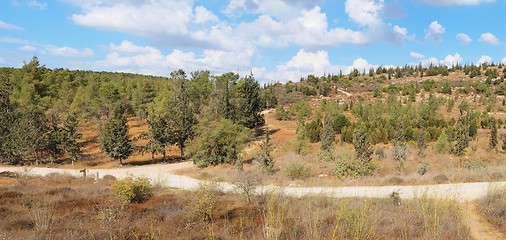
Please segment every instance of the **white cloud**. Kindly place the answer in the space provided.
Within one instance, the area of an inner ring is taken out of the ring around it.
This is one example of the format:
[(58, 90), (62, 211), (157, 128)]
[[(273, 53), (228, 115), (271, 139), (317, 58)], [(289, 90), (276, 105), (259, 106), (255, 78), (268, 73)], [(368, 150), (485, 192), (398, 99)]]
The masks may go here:
[[(432, 57), (425, 59), (421, 60), (420, 63), (425, 67), (426, 67), (432, 64), (433, 65), (442, 65), (450, 67), (458, 64), (462, 62), (463, 59), (458, 52), (453, 55), (448, 55), (442, 60), (437, 59), (436, 57)], [(418, 65), (418, 63), (412, 63), (409, 65)]]
[(212, 71), (214, 75), (232, 71), (249, 69), (251, 64), (250, 60), (254, 52), (252, 48), (245, 48), (238, 52), (215, 50), (204, 50), (200, 57), (196, 54), (192, 52), (185, 52), (177, 49), (168, 54), (164, 54), (157, 48), (150, 46), (141, 46), (129, 41), (124, 41), (119, 44), (111, 44), (107, 47), (109, 52), (104, 59), (89, 63), (93, 69), (98, 70), (120, 71), (127, 72), (167, 76), (173, 70), (184, 69), (188, 72), (207, 69)]
[(10, 24), (0, 20), (0, 29), (9, 30), (21, 30), (24, 29), (20, 27), (12, 24)]
[(47, 46), (44, 51), (44, 52), (49, 54), (52, 55), (64, 57), (88, 57), (93, 56), (94, 52), (91, 49), (87, 48), (80, 50), (73, 48), (67, 47)]
[(197, 6), (195, 9), (195, 22), (198, 24), (203, 24), (209, 22), (218, 22), (219, 20), (217, 16), (213, 13), (203, 6)]
[(501, 62), (504, 64), (506, 64), (506, 57), (504, 58), (503, 58)]
[(373, 27), (379, 25), (383, 23), (383, 19), (380, 17), (380, 13), (383, 8), (384, 4), (384, 0), (347, 0), (345, 3), (345, 11), (351, 19), (357, 23), (362, 26), (366, 26)]
[(442, 25), (437, 22), (439, 21), (433, 21), (426, 30), (426, 34), (425, 38), (436, 42), (441, 42), (443, 38), (443, 36), (446, 30)]
[(424, 55), (420, 53), (414, 52), (410, 52), (410, 56), (413, 58), (421, 59), (425, 58), (425, 55)]
[(102, 29), (117, 31), (143, 36), (158, 36), (162, 37), (186, 35), (189, 31), (188, 26), (193, 15), (193, 0), (170, 0), (166, 1), (148, 0), (143, 1), (130, 1), (126, 2), (120, 1), (93, 1), (89, 2), (83, 1), (75, 1), (76, 4), (82, 8), (83, 12), (79, 14), (74, 14), (70, 17), (75, 23), (80, 25)]
[(33, 46), (29, 45), (24, 45), (24, 46), (17, 48), (20, 50), (26, 52), (36, 52), (37, 50), (37, 48)]
[(0, 57), (0, 64), (5, 64), (6, 62), (4, 58)]
[(420, 1), (428, 4), (440, 6), (457, 6), (474, 5), (478, 5), (482, 3), (496, 2), (494, 1), (496, 0), (418, 0)]
[(492, 63), (493, 61), (493, 60), (490, 56), (486, 55), (482, 55), (484, 56), (481, 56), (479, 60), (477, 61), (477, 65), (480, 65), (484, 63)]
[(26, 3), (26, 5), (33, 8), (37, 8), (41, 10), (43, 10), (47, 9), (47, 3), (43, 2), (39, 2), (36, 0), (27, 0)]
[(480, 42), (484, 44), (495, 45), (501, 44), (498, 38), (493, 34), (489, 32), (488, 32), (486, 33), (481, 34), (479, 41)]
[(463, 44), (466, 45), (472, 42), (472, 40), (470, 36), (466, 34), (462, 33), (460, 33), (456, 35), (457, 39)]

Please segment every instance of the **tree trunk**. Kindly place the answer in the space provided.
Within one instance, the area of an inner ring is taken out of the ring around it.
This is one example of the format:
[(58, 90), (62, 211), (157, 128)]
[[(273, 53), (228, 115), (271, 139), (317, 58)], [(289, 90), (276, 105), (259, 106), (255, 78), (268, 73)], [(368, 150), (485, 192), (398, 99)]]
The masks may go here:
[(122, 161), (123, 159), (122, 158), (118, 159), (120, 160), (120, 165), (123, 166), (123, 162)]

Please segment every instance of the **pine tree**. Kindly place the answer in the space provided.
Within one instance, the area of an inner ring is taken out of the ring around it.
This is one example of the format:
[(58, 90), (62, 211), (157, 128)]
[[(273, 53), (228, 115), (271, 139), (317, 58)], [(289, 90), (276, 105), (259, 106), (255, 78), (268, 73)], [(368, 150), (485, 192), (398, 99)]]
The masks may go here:
[(501, 147), (503, 151), (506, 151), (506, 134), (504, 134), (503, 137), (503, 143), (502, 147)]
[(66, 153), (68, 154), (72, 161), (72, 165), (81, 156), (82, 152), (81, 148), (82, 144), (77, 141), (82, 138), (82, 134), (78, 132), (78, 126), (79, 122), (76, 115), (74, 113), (70, 113), (65, 120), (62, 129), (64, 137), (64, 144), (63, 146)]
[(436, 152), (441, 153), (448, 153), (448, 152), (450, 149), (450, 143), (445, 129), (443, 129), (437, 140), (435, 144), (435, 148)]
[(356, 157), (362, 164), (367, 165), (368, 165), (371, 160), (372, 160), (373, 148), (371, 142), (371, 140), (367, 133), (367, 130), (364, 123), (361, 123), (359, 127), (355, 129), (353, 136), (353, 143), (355, 151)]
[(394, 145), (392, 150), (392, 154), (393, 160), (397, 162), (398, 166), (397, 165), (399, 174), (404, 173), (405, 163), (407, 153), (407, 149), (405, 137), (405, 130), (403, 126), (402, 121), (400, 121), (395, 132), (393, 141)]
[(272, 156), (271, 155), (273, 148), (271, 141), (270, 132), (268, 128), (266, 128), (265, 131), (265, 140), (260, 146), (260, 150), (259, 154), (257, 158), (266, 173), (272, 173), (274, 165), (274, 160)]
[(491, 127), (491, 131), (489, 143), (489, 148), (490, 150), (495, 149), (498, 143), (497, 136), (497, 123), (495, 118), (492, 118), (491, 121), (492, 126)]
[(418, 155), (421, 156), (425, 156), (425, 149), (427, 148), (427, 144), (426, 141), (427, 135), (426, 131), (422, 130), (421, 130), (418, 135), (417, 139), (417, 143)]
[(186, 87), (186, 81), (184, 76), (179, 76), (176, 80), (176, 86), (174, 92), (174, 98), (171, 106), (169, 106), (170, 109), (168, 117), (168, 129), (170, 137), (170, 142), (176, 144), (180, 149), (180, 154), (182, 158), (184, 156), (184, 152), (185, 144), (187, 140), (192, 138), (194, 134), (194, 127), (196, 123), (196, 119), (194, 113), (188, 94)]
[(297, 127), (295, 143), (294, 144), (295, 146), (295, 150), (297, 154), (302, 154), (302, 155), (306, 154), (306, 146), (308, 142), (309, 141), (305, 132), (305, 124), (303, 120), (299, 118)]
[(100, 145), (105, 154), (110, 157), (116, 160), (120, 159), (120, 164), (123, 165), (123, 160), (127, 159), (131, 154), (133, 150), (133, 145), (131, 140), (128, 135), (128, 128), (127, 119), (124, 106), (121, 104), (116, 106), (112, 115), (106, 121), (101, 130)]
[(321, 141), (321, 145), (320, 149), (323, 151), (331, 151), (332, 149), (333, 143), (335, 139), (334, 129), (333, 128), (331, 123), (331, 119), (328, 115), (325, 119), (325, 123), (323, 126)]
[(456, 134), (457, 140), (455, 147), (454, 145), (453, 151), (455, 155), (460, 156), (461, 156), (465, 154), (465, 148), (467, 148), (469, 144), (469, 127), (467, 124), (467, 117), (466, 117), (461, 114), (459, 117), (458, 121), (457, 136)]

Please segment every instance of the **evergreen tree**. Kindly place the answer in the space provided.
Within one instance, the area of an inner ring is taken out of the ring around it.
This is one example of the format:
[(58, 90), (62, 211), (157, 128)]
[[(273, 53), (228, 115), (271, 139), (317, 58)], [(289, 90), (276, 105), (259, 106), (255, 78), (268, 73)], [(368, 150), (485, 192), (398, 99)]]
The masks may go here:
[(506, 134), (503, 134), (503, 143), (501, 149), (504, 151), (506, 151)]
[(372, 160), (373, 148), (371, 142), (371, 140), (367, 133), (367, 129), (364, 123), (361, 123), (360, 126), (355, 129), (353, 136), (353, 143), (355, 150), (356, 158), (363, 164), (367, 165)]
[(246, 127), (251, 128), (264, 124), (264, 120), (260, 114), (261, 108), (262, 108), (260, 94), (260, 87), (258, 83), (252, 75), (249, 75), (239, 81), (233, 88), (234, 92), (234, 108), (235, 110), (233, 119), (238, 123)]
[[(191, 104), (186, 87), (186, 81), (184, 76), (184, 72), (181, 73), (182, 70), (177, 71), (180, 73), (175, 80), (176, 82), (176, 86), (174, 90), (172, 105), (168, 107), (172, 110), (168, 112), (171, 114), (168, 117), (168, 130), (170, 135), (171, 143), (175, 143), (180, 149), (181, 158), (184, 156), (184, 150), (186, 141), (192, 138), (194, 134), (194, 130), (193, 129), (196, 123), (196, 120), (194, 115), (194, 111)], [(177, 74), (171, 74), (172, 76)]]
[(167, 127), (168, 123), (167, 122), (168, 117), (167, 117), (152, 113), (153, 114), (149, 115), (147, 120), (148, 126), (148, 131), (144, 135), (148, 140), (147, 144), (142, 148), (143, 152), (149, 152), (151, 155), (151, 160), (154, 161), (154, 155), (158, 153), (162, 153), (163, 155), (162, 161), (166, 159), (166, 147), (170, 142), (169, 135)]
[(123, 161), (129, 157), (133, 151), (133, 145), (131, 140), (128, 135), (128, 130), (127, 117), (125, 112), (125, 108), (121, 103), (115, 107), (113, 114), (109, 117), (101, 128), (100, 146), (106, 155), (116, 160), (120, 159), (119, 160), (121, 165), (123, 165)]
[(425, 156), (425, 150), (427, 147), (427, 143), (426, 141), (427, 135), (426, 131), (422, 130), (421, 130), (418, 135), (417, 139), (417, 143), (418, 155), (421, 156)]
[(332, 149), (333, 143), (335, 139), (335, 134), (331, 123), (331, 119), (328, 115), (325, 119), (325, 123), (323, 126), (321, 141), (321, 145), (320, 149), (323, 151), (331, 151)]
[(436, 152), (441, 153), (448, 153), (448, 152), (450, 149), (450, 143), (445, 129), (443, 129), (438, 138), (435, 144), (435, 148)]
[(392, 150), (392, 154), (393, 160), (397, 162), (397, 165), (399, 174), (400, 174), (404, 173), (405, 163), (407, 152), (406, 140), (405, 133), (406, 135), (405, 130), (401, 120), (399, 123), (395, 132), (393, 140), (394, 145)]
[(489, 148), (490, 150), (495, 149), (498, 143), (497, 136), (497, 125), (496, 120), (497, 119), (493, 118), (491, 120), (491, 132), (489, 142)]
[(311, 143), (319, 142), (322, 134), (323, 125), (319, 117), (318, 117), (305, 125), (305, 133)]
[(294, 144), (295, 148), (295, 152), (298, 154), (302, 154), (302, 155), (306, 154), (306, 146), (309, 141), (307, 137), (305, 127), (306, 129), (305, 124), (303, 120), (299, 118), (297, 125), (296, 136), (295, 142)]
[(266, 173), (272, 173), (274, 165), (274, 160), (272, 156), (271, 155), (273, 148), (271, 141), (270, 132), (268, 128), (266, 128), (265, 131), (265, 140), (260, 146), (260, 151), (258, 156), (257, 159), (260, 163)]
[(465, 153), (465, 149), (468, 147), (469, 143), (469, 127), (467, 124), (467, 117), (461, 114), (459, 117), (457, 124), (457, 132), (456, 136), (457, 140), (456, 144), (454, 147), (453, 151), (455, 155), (460, 156), (464, 155)]
[(230, 163), (235, 164), (239, 159), (239, 155), (247, 142), (251, 140), (251, 130), (241, 125), (233, 123), (230, 119), (223, 119), (218, 122), (212, 123), (208, 125), (200, 125), (199, 130), (199, 135), (190, 142), (188, 154), (192, 159), (194, 163), (201, 167), (205, 167), (209, 165), (215, 165), (225, 163)]
[(71, 159), (73, 163), (78, 160), (82, 153), (81, 147), (83, 145), (77, 141), (82, 138), (82, 134), (78, 132), (78, 126), (79, 122), (76, 115), (74, 113), (70, 113), (65, 120), (62, 128), (64, 139), (63, 147), (65, 151)]

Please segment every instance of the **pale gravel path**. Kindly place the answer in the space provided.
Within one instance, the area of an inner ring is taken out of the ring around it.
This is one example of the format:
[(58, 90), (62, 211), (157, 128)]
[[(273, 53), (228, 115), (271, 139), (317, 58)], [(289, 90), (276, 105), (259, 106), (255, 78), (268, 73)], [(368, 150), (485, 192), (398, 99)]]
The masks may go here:
[[(355, 197), (383, 198), (387, 197), (394, 191), (398, 190), (401, 198), (408, 199), (425, 194), (430, 197), (468, 201), (476, 200), (485, 196), (490, 188), (501, 187), (506, 187), (506, 182), (479, 182), (474, 183), (438, 184), (438, 185), (372, 186), (323, 187), (294, 187), (262, 186), (258, 188), (259, 192), (277, 190), (281, 190), (288, 195), (298, 197), (306, 195), (314, 195), (321, 194), (336, 198)], [(119, 178), (123, 178), (130, 175), (148, 177), (153, 183), (172, 188), (191, 190), (199, 187), (200, 183), (205, 182), (190, 177), (177, 175), (172, 172), (194, 166), (188, 162), (173, 164), (161, 164), (111, 169), (92, 169), (88, 170), (88, 176), (94, 177), (98, 171), (100, 178), (106, 175), (111, 175)], [(6, 171), (21, 172), (27, 171), (29, 174), (40, 175), (46, 175), (52, 173), (58, 173), (69, 174), (75, 176), (82, 176), (79, 170), (33, 167), (35, 168), (11, 167), (0, 167), (0, 172)], [(234, 186), (229, 183), (220, 183), (221, 188), (225, 191), (234, 191)]]

